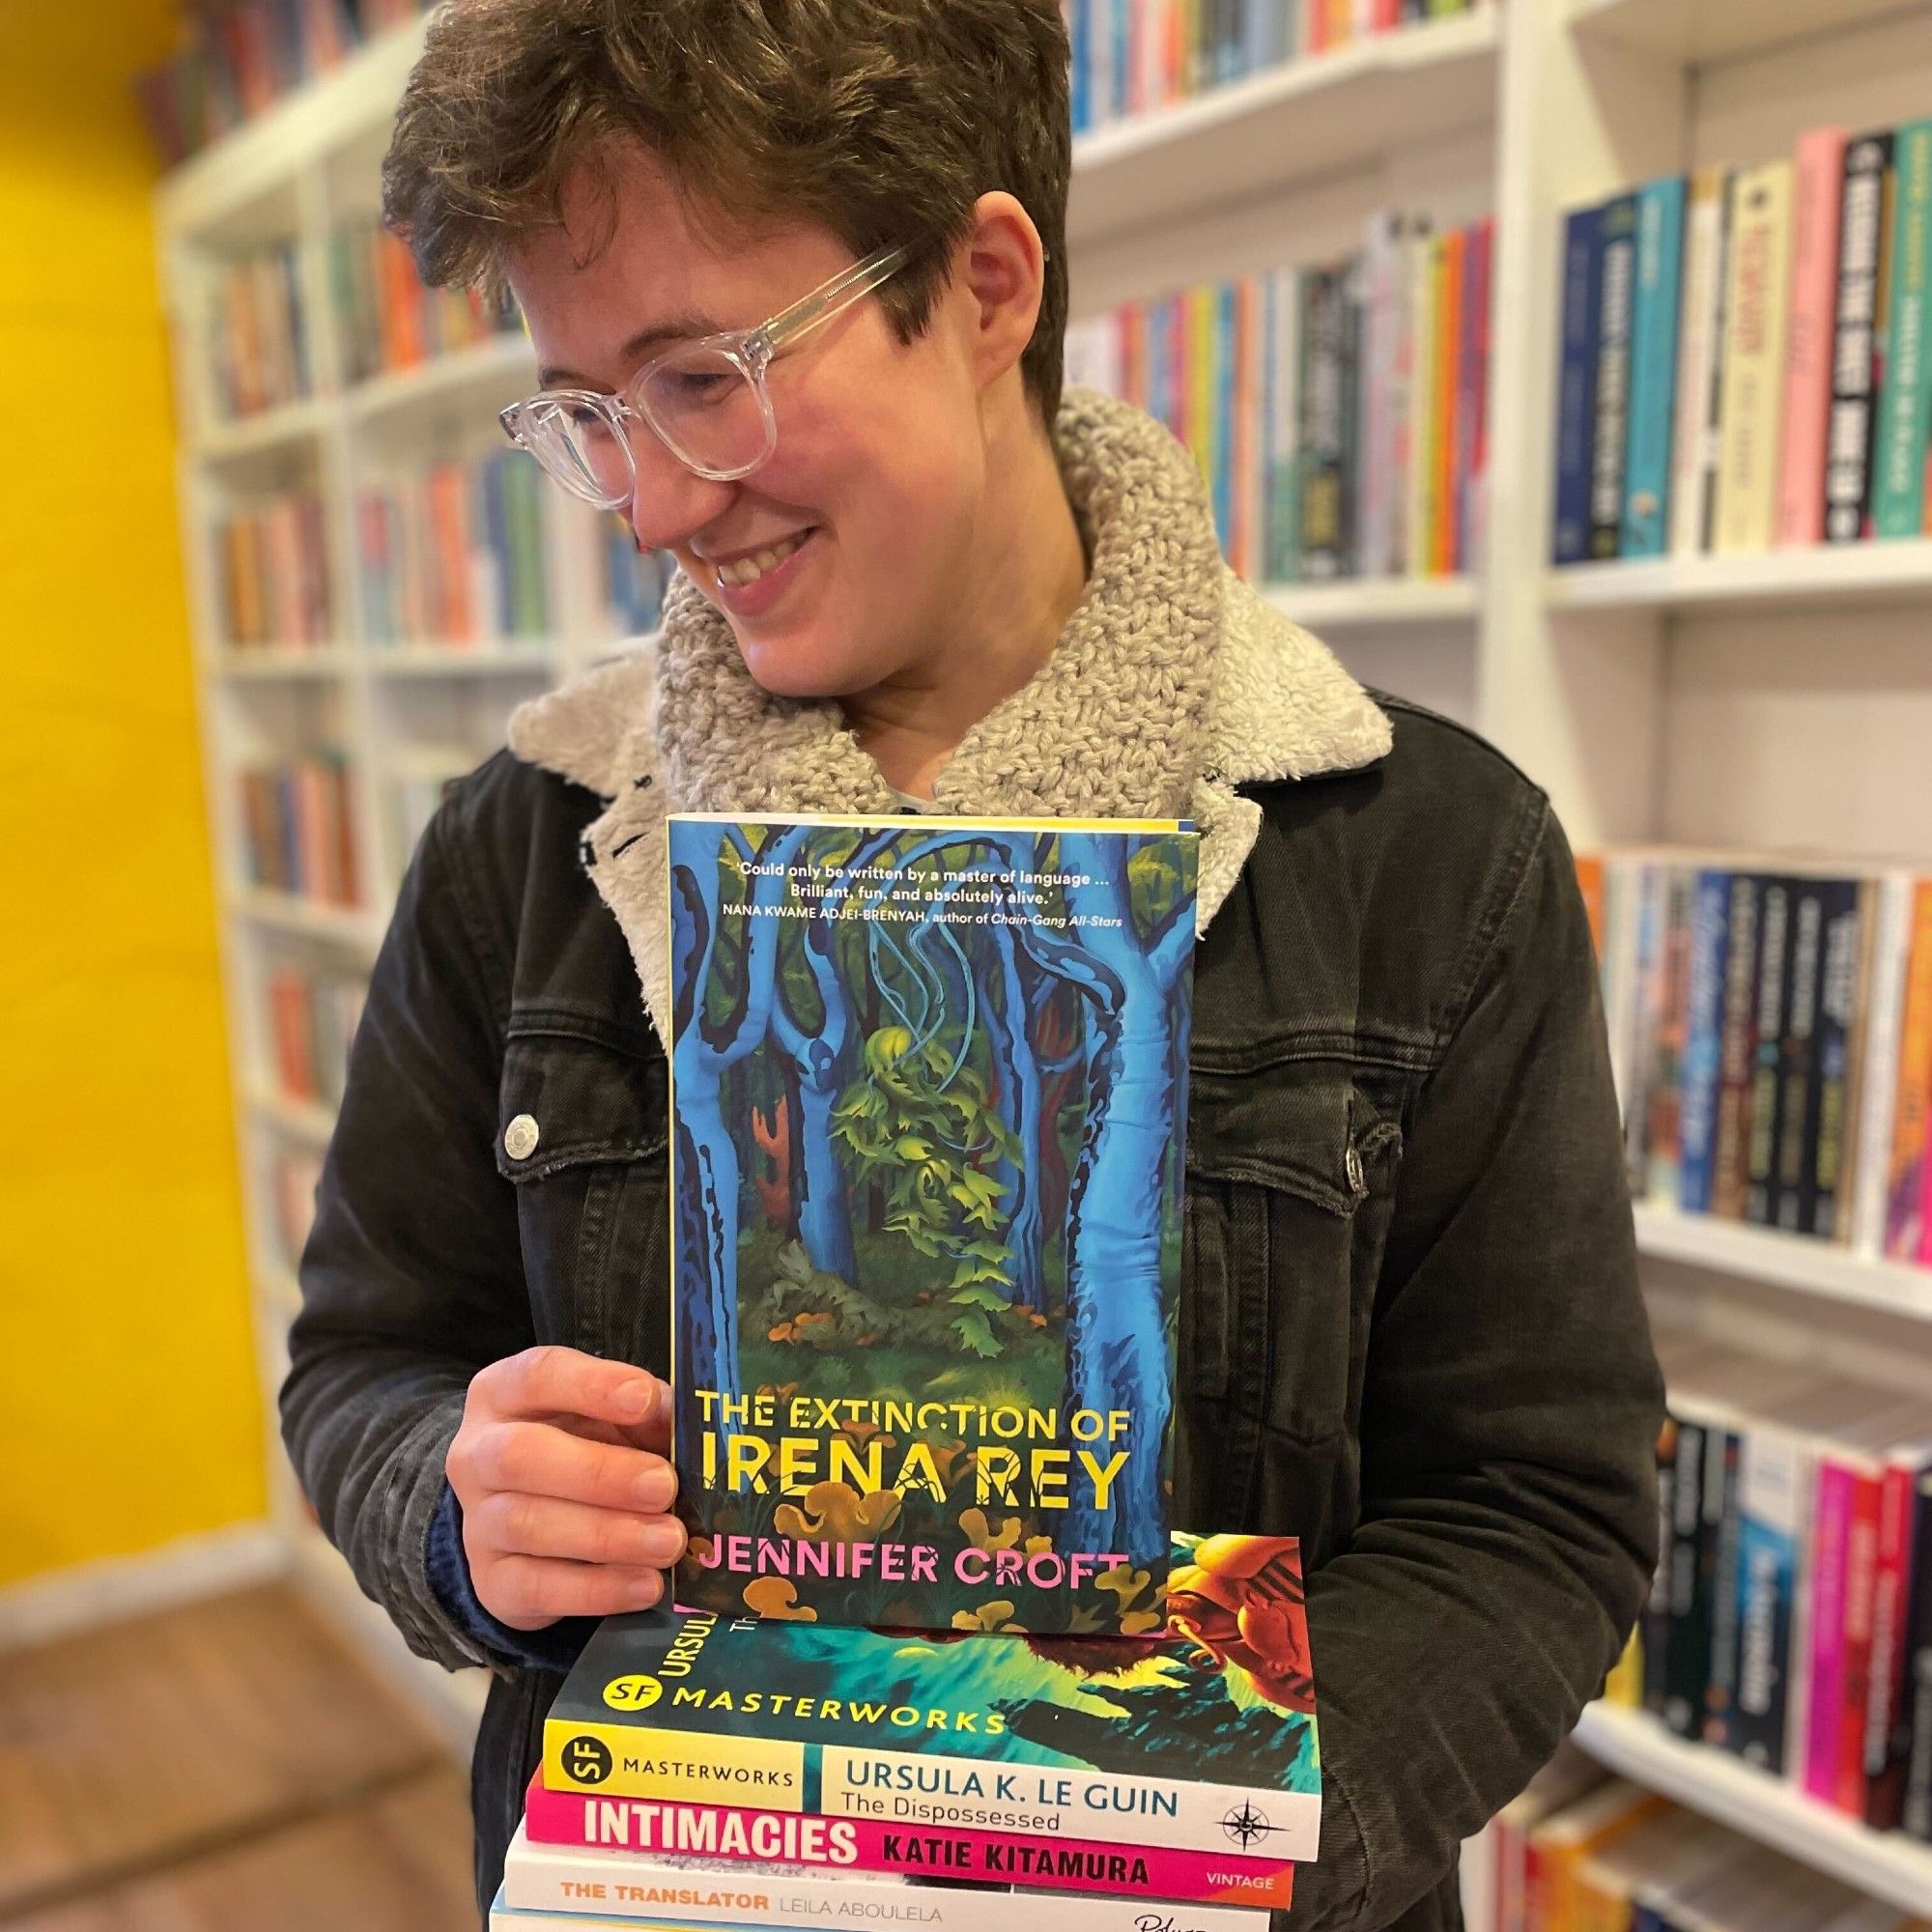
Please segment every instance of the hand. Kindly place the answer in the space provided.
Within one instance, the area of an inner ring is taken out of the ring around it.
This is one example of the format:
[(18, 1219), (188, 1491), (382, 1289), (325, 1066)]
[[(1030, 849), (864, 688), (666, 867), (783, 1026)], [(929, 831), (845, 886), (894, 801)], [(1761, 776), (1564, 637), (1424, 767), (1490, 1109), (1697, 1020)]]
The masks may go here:
[(510, 1628), (531, 1632), (572, 1614), (597, 1616), (649, 1607), (664, 1595), (663, 1574), (683, 1552), (686, 1532), (670, 1511), (678, 1481), (669, 1461), (670, 1403), (668, 1386), (639, 1368), (560, 1347), (536, 1347), (485, 1367), (469, 1382), (463, 1420), (446, 1456), (446, 1473), (463, 1510), (463, 1536), (473, 1590), (486, 1610)]

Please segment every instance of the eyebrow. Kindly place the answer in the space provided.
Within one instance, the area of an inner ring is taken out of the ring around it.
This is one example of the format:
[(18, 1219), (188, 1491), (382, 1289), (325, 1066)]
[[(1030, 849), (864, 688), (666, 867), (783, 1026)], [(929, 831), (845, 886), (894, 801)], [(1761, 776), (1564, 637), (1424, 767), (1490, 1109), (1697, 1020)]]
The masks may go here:
[[(638, 332), (625, 343), (619, 353), (619, 361), (630, 363), (661, 344), (723, 332), (724, 325), (703, 315), (687, 315), (655, 324)], [(567, 386), (595, 387), (588, 380), (574, 370), (547, 365), (538, 371), (539, 384), (545, 388)]]

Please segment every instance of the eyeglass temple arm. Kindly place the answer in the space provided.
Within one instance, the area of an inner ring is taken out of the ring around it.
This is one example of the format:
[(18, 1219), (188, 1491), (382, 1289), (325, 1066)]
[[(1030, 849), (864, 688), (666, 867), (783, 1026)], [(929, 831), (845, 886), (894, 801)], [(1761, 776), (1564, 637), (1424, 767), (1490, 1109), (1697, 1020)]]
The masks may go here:
[(908, 245), (900, 244), (875, 252), (767, 322), (762, 332), (774, 350), (795, 338), (881, 284), (901, 267), (912, 251)]

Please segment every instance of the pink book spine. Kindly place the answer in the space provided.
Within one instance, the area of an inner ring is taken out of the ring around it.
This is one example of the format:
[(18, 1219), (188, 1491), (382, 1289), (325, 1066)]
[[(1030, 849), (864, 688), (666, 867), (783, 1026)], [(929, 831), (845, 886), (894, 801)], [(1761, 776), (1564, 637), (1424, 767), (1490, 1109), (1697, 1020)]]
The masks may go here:
[(1058, 1841), (1051, 1849), (1057, 1869), (1035, 1865), (1041, 1841), (1028, 1834), (988, 1831), (911, 1829), (882, 1820), (836, 1819), (695, 1803), (603, 1798), (544, 1788), (539, 1776), (526, 1792), (526, 1832), (532, 1842), (575, 1847), (725, 1858), (978, 1883), (1011, 1884), (1202, 1903), (1285, 1908), (1292, 1897), (1293, 1864), (1283, 1860), (1091, 1841)]
[(1835, 127), (1808, 129), (1797, 143), (1794, 192), (1794, 227), (1783, 411), (1783, 439), (1775, 538), (1779, 546), (1816, 544), (1823, 539), (1825, 448), (1832, 391), (1832, 362), (1838, 272), (1839, 212), (1846, 131)]
[(1844, 1621), (1846, 1572), (1856, 1482), (1853, 1470), (1828, 1455), (1819, 1462), (1815, 1524), (1811, 1554), (1811, 1616), (1808, 1658), (1808, 1712), (1802, 1789), (1827, 1803), (1833, 1802), (1836, 1791), (1845, 1672)]

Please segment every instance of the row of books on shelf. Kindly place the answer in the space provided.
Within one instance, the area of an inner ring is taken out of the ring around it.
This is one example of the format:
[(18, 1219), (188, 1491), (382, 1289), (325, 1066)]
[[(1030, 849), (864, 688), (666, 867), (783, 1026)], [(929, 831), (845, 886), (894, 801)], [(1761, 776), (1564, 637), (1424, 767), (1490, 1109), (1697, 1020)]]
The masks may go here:
[(223, 518), (213, 528), (220, 634), (225, 643), (232, 648), (323, 646), (334, 639), (326, 513), (320, 491), (306, 487), (263, 500), (257, 507)]
[(288, 1099), (333, 1108), (339, 1105), (343, 1094), (349, 1047), (363, 1006), (367, 984), (359, 975), (289, 962), (274, 967), (265, 975), (264, 988), (277, 1091)]
[(430, 639), (452, 644), (542, 639), (553, 630), (546, 566), (549, 497), (539, 468), (524, 453), (506, 446), (468, 460), (452, 458), (371, 483), (357, 493), (356, 523), (364, 634), (372, 644), (395, 645)]
[(1928, 425), (1932, 425), (1932, 119), (1861, 135), (1827, 126), (1804, 133), (1791, 158), (1659, 179), (1566, 217), (1552, 553), (1556, 564), (1921, 536), (1928, 529)]
[(1413, 22), (1469, 12), (1473, 0), (1064, 0), (1071, 48), (1071, 116), (1076, 135), (1298, 59), (1318, 56)]
[(1338, 262), (1191, 288), (1082, 322), (1068, 332), (1067, 379), (1121, 395), (1166, 424), (1201, 463), (1229, 563), (1244, 577), (1271, 582), (1450, 575), (1471, 569), (1482, 552), (1492, 231), (1490, 219), (1437, 233), (1423, 219), (1383, 211), (1369, 222), (1363, 249)]
[(1605, 1692), (1607, 1702), (1648, 1710), (1675, 1734), (1732, 1755), (1866, 1826), (1932, 1841), (1932, 1394), (1907, 1395), (1806, 1360), (1778, 1361), (1667, 1329), (1657, 1338), (1669, 1390), (1669, 1415), (1658, 1448), (1661, 1562), (1636, 1635)]
[(521, 318), (507, 290), (493, 303), (477, 289), (429, 289), (418, 276), (408, 246), (373, 214), (338, 225), (327, 242), (327, 285), (341, 350), (344, 381), (355, 384), (384, 373), (410, 369), (504, 333), (521, 333)]
[(359, 44), (422, 12), (422, 0), (242, 0), (242, 5), (187, 10), (184, 44), (171, 60), (139, 75), (134, 85), (152, 139), (166, 166), (178, 163), (230, 128), (270, 109), (292, 92), (338, 67)]
[(1582, 857), (1580, 873), (1598, 942), (1611, 1053), (1621, 1097), (1632, 1192), (1662, 1206), (1842, 1243), (1866, 1256), (1932, 1264), (1932, 1167), (1927, 1160), (1928, 1115), (1932, 1115), (1932, 880), (1902, 869), (1855, 867), (1784, 858), (1640, 850)]
[(212, 411), (218, 420), (235, 420), (294, 404), (315, 393), (315, 366), (300, 282), (300, 244), (288, 238), (231, 260), (213, 272), (206, 294), (206, 345)]
[(337, 750), (303, 753), (283, 762), (243, 768), (239, 775), (245, 875), (252, 886), (340, 907), (355, 907), (360, 903), (351, 776), (347, 758)]
[(1464, 1888), (1469, 1932), (1927, 1932), (1928, 1923), (1628, 1780), (1608, 1776), (1583, 1752), (1566, 1747), (1504, 1810), (1464, 1856)]

